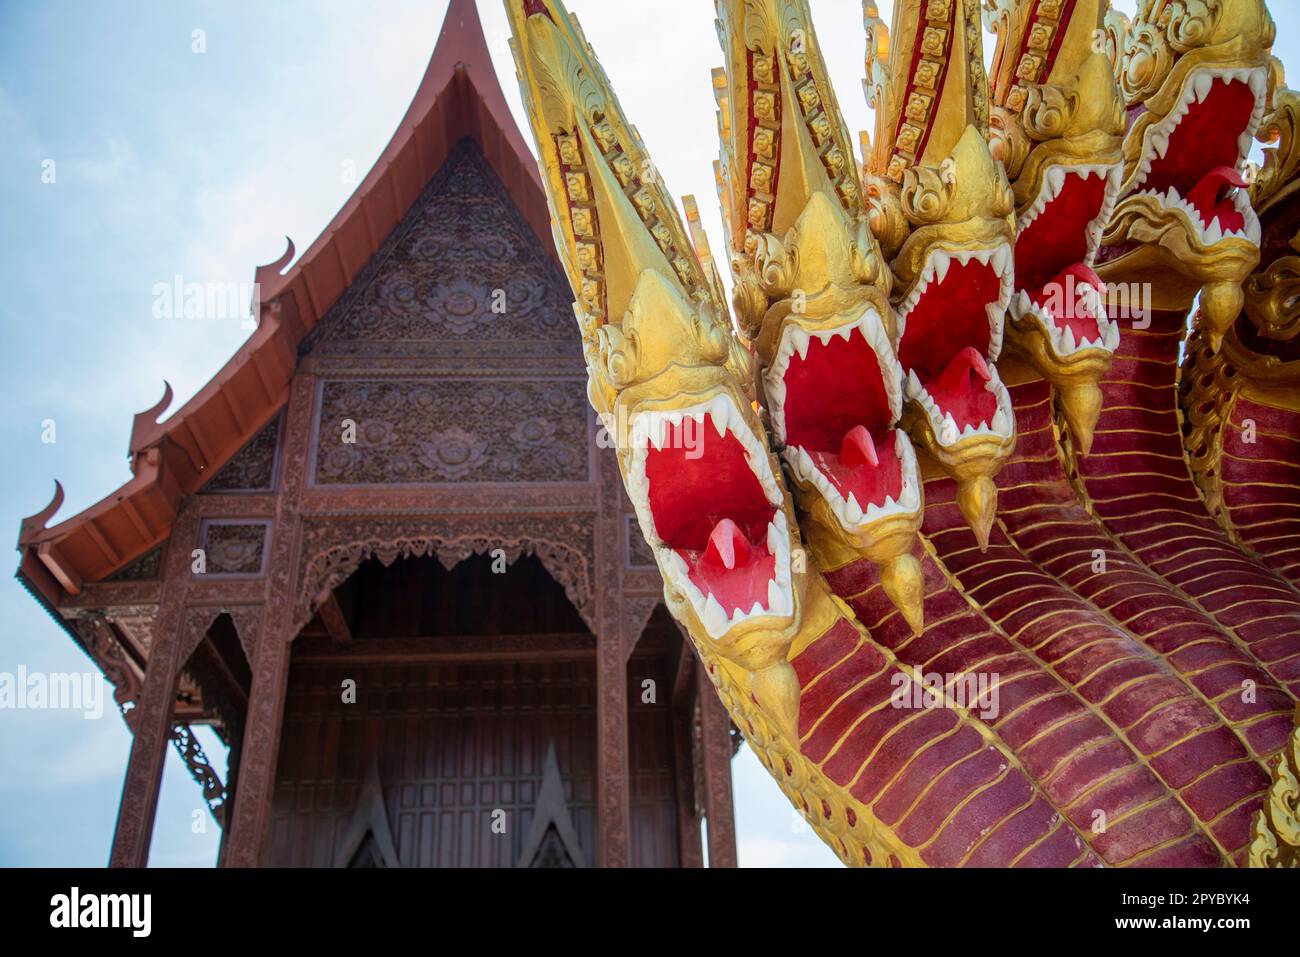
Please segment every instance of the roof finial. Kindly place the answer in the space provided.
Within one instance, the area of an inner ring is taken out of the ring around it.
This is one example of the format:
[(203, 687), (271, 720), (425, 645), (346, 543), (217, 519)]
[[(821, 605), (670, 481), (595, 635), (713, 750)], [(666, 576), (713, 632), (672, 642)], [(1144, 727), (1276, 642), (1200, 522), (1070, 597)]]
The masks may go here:
[(47, 527), (49, 521), (60, 508), (64, 500), (64, 491), (59, 481), (55, 480), (55, 488), (53, 498), (46, 507), (33, 515), (23, 519), (21, 523), (18, 544), (20, 550), (33, 538)]

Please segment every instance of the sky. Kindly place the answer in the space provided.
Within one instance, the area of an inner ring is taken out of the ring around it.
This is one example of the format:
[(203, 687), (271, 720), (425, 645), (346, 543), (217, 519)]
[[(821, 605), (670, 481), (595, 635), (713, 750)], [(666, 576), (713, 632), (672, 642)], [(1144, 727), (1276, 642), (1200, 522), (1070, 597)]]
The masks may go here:
[[(0, 289), (0, 445), (7, 453), (0, 474), (0, 526), (16, 538), (20, 520), (46, 506), (58, 478), (67, 495), (56, 522), (88, 507), (128, 480), (127, 446), (133, 414), (155, 404), (169, 380), (177, 410), (227, 361), (250, 331), (237, 319), (189, 321), (153, 318), (153, 288), (176, 277), (212, 283), (250, 283), (256, 266), (280, 258), (288, 235), (305, 250), (340, 208), (387, 143), (419, 85), (446, 9), (446, 0), (280, 1), (0, 0)], [(716, 120), (709, 71), (722, 63), (709, 0), (570, 0), (630, 119), (636, 124), (670, 190), (697, 196), (712, 247), (724, 247), (713, 179)], [(72, 712), (0, 710), (0, 865), (103, 865), (107, 860), (131, 737), (112, 707), (97, 721)], [(835, 866), (835, 857), (802, 822), (747, 747), (732, 764), (741, 866)], [(13, 578), (0, 575), (0, 671), (87, 672), (88, 659)], [(151, 857), (153, 865), (212, 866), (218, 839), (215, 826), (194, 834), (200, 792), (173, 750), (165, 770)], [(816, 27), (850, 132), (872, 127), (861, 90), (864, 48), (860, 0), (810, 0)], [(503, 90), (528, 141), (501, 2), (479, 0), (480, 13)], [(1274, 51), (1295, 62), (1300, 10), (1274, 1), (1280, 39)], [(210, 736), (204, 739), (220, 768), (225, 762)]]

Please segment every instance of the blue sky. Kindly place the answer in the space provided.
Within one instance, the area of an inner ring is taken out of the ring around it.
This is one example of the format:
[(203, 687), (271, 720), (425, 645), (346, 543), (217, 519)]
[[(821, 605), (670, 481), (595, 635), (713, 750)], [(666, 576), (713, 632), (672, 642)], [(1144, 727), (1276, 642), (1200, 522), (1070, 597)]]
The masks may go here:
[[(178, 274), (207, 282), (251, 283), (254, 267), (280, 257), (286, 234), (305, 250), (351, 193), (348, 167), (363, 175), (382, 150), (410, 101), (432, 50), (447, 2), (284, 0), (278, 2), (0, 1), (0, 298), (4, 348), (0, 350), (0, 441), (8, 452), (0, 477), (0, 524), (16, 537), (20, 519), (46, 505), (57, 477), (68, 494), (60, 519), (91, 505), (129, 478), (126, 453), (132, 415), (158, 401), (165, 377), (176, 390), (176, 409), (216, 372), (249, 333), (237, 320), (165, 321), (151, 316), (152, 288)], [(610, 0), (570, 0), (671, 189), (697, 195), (715, 250), (723, 247), (713, 188), (715, 110), (707, 71), (721, 62), (707, 0), (684, 0), (632, 7)], [(0, 711), (0, 864), (102, 865), (107, 859), (130, 736), (114, 712), (95, 722), (65, 711)], [(834, 865), (832, 855), (805, 827), (746, 748), (733, 765), (741, 862), (752, 865)], [(84, 672), (86, 658), (13, 579), (0, 575), (0, 671)], [(154, 837), (153, 864), (206, 866), (214, 862), (217, 834), (192, 834), (198, 790), (173, 752), (168, 759)], [(869, 128), (870, 116), (859, 92), (863, 51), (860, 0), (812, 0), (818, 29), (850, 129)], [(480, 9), (501, 82), (516, 116), (522, 118), (499, 0), (480, 0)], [(1274, 2), (1285, 55), (1300, 36), (1300, 13)], [(41, 441), (51, 419), (56, 442)], [(54, 183), (41, 182), (53, 160)]]

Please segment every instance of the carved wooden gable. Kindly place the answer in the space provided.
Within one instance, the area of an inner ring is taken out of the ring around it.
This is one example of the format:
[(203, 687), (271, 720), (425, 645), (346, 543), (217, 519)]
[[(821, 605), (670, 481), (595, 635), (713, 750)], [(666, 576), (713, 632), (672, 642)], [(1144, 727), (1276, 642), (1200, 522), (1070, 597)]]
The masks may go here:
[(581, 350), (567, 284), (553, 260), (523, 219), (473, 141), (462, 141), (386, 242), (304, 347), (321, 374), (310, 480), (317, 486), (429, 485), (455, 483), (584, 483), (591, 480), (590, 423)]
[(462, 356), (471, 361), (484, 356), (569, 356), (581, 362), (580, 339), (573, 319), (572, 296), (562, 274), (516, 208), (473, 140), (465, 139), (457, 147), (361, 274), (304, 344), (304, 351), (326, 356)]

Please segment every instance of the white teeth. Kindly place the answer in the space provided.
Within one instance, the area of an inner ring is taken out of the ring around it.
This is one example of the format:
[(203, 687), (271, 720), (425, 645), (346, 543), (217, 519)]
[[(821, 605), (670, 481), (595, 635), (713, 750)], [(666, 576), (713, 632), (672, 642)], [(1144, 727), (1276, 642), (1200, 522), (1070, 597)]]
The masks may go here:
[(731, 403), (722, 396), (717, 396), (710, 405), (708, 415), (719, 438), (724, 438), (728, 430), (730, 419)]
[(941, 429), (940, 440), (943, 444), (950, 445), (955, 443), (960, 436), (960, 432), (950, 411), (944, 417)]
[(995, 433), (1002, 434), (1006, 434), (1009, 430), (1009, 423), (1008, 418), (1002, 409), (998, 409), (993, 416), (991, 424), (992, 429)]
[(783, 602), (783, 594), (781, 589), (776, 580), (770, 580), (768, 584), (767, 601), (768, 599), (768, 608), (774, 610), (780, 607)]
[(706, 598), (701, 619), (710, 635), (721, 635), (729, 629), (730, 621), (725, 611), (711, 592)]
[(1064, 343), (1064, 350), (1067, 354), (1074, 352), (1077, 346), (1075, 336), (1071, 327), (1067, 324), (1062, 332), (1062, 336)]
[(813, 456), (802, 447), (787, 447), (782, 454), (797, 479), (814, 488), (827, 503), (842, 526), (850, 532), (855, 532), (884, 518), (898, 514), (913, 514), (920, 508), (919, 479), (915, 454), (904, 432), (894, 429), (893, 434), (895, 444), (894, 451), (901, 464), (902, 491), (897, 502), (891, 500), (882, 505), (867, 503), (864, 507), (852, 492), (846, 498), (816, 465)]
[[(992, 256), (992, 264), (995, 271), (1000, 277), (1004, 275), (1010, 270), (1014, 268), (1014, 263), (1013, 254), (1010, 246), (1006, 245), (1002, 245), (997, 247)], [(1062, 184), (1064, 181), (1064, 172), (1061, 171)]]
[(1215, 79), (1208, 72), (1196, 72), (1193, 78), (1193, 88), (1195, 99), (1198, 104), (1203, 102), (1210, 91)]
[(914, 369), (908, 371), (906, 383), (907, 396), (911, 399), (918, 399), (926, 392), (920, 381)]
[[(774, 560), (776, 591), (769, 590), (769, 610), (764, 614), (787, 615), (794, 611), (788, 592), (791, 582), (789, 530), (783, 513), (785, 494), (773, 473), (767, 445), (757, 437), (740, 407), (727, 395), (718, 395), (706, 403), (685, 409), (640, 412), (633, 415), (630, 436), (633, 442), (627, 476), (627, 486), (643, 534), (652, 547), (666, 581), (687, 597), (712, 637), (720, 638), (734, 624), (711, 594), (707, 599), (690, 579), (686, 561), (659, 536), (649, 504), (650, 484), (645, 465), (651, 450), (662, 450), (671, 434), (670, 427), (679, 427), (688, 419), (698, 424), (696, 441), (713, 442), (704, 425), (705, 417), (710, 418), (719, 440), (729, 435), (744, 448), (746, 460), (775, 511), (775, 517), (768, 527), (767, 547)], [(678, 438), (691, 433), (676, 431)]]
[(937, 252), (931, 259), (934, 277), (939, 283), (943, 282), (947, 275), (951, 264), (951, 259), (946, 255), (941, 252)]
[(902, 370), (882, 319), (876, 309), (867, 307), (857, 319), (828, 330), (809, 331), (793, 323), (787, 325), (773, 362), (762, 372), (768, 409), (777, 445), (784, 445), (786, 441), (786, 425), (785, 406), (787, 394), (784, 378), (794, 357), (806, 358), (808, 345), (813, 336), (827, 346), (838, 340), (849, 342), (855, 332), (860, 332), (875, 354), (893, 418), (901, 416), (903, 400)]
[(1049, 199), (1054, 199), (1058, 197), (1064, 188), (1066, 179), (1066, 170), (1059, 166), (1053, 166), (1048, 169), (1046, 176), (1046, 184), (1048, 188), (1048, 193)]
[(806, 359), (810, 340), (809, 334), (804, 330), (796, 325), (792, 327), (792, 343), (795, 350), (802, 359)]
[[(1215, 223), (1205, 226), (1196, 210), (1172, 188), (1161, 194), (1141, 189), (1151, 172), (1154, 159), (1167, 157), (1171, 135), (1193, 106), (1205, 103), (1217, 80), (1224, 83), (1242, 82), (1249, 86), (1255, 101), (1250, 121), (1238, 137), (1238, 160), (1235, 166), (1239, 171), (1247, 161), (1257, 132), (1262, 122), (1268, 93), (1268, 67), (1240, 68), (1198, 67), (1185, 79), (1178, 103), (1168, 114), (1145, 133), (1147, 147), (1144, 151), (1131, 192), (1136, 195), (1153, 195), (1164, 208), (1185, 211), (1202, 245), (1212, 245), (1226, 238), (1222, 228)], [(1258, 223), (1252, 222), (1253, 214), (1242, 213), (1247, 221), (1242, 230), (1229, 232), (1227, 236), (1246, 239), (1258, 245)]]

